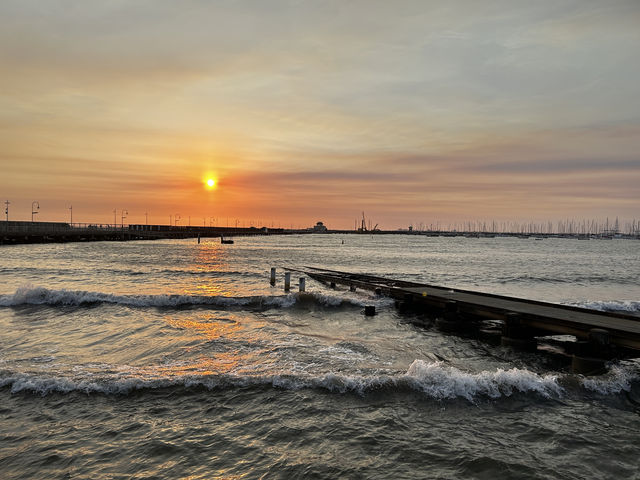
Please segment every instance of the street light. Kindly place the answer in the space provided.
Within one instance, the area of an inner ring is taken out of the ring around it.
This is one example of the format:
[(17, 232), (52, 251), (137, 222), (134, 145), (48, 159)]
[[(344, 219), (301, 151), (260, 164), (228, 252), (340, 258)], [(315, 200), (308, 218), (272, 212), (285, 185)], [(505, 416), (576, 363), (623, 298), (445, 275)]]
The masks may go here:
[(32, 202), (32, 217), (31, 221), (34, 222), (34, 218), (33, 216), (38, 213), (35, 209), (39, 210), (39, 204), (37, 201), (33, 201), (35, 202)]
[(69, 208), (70, 212), (70, 225), (73, 226), (73, 209), (72, 204)]
[(181, 219), (181, 215), (178, 213), (177, 212), (174, 216), (174, 221), (176, 227), (177, 225), (179, 220)]
[(122, 210), (121, 221), (121, 227), (124, 231), (124, 220), (128, 214), (128, 211), (124, 209)]
[(8, 215), (10, 202), (7, 200), (6, 199), (5, 204), (6, 208), (5, 206), (6, 221), (8, 222)]

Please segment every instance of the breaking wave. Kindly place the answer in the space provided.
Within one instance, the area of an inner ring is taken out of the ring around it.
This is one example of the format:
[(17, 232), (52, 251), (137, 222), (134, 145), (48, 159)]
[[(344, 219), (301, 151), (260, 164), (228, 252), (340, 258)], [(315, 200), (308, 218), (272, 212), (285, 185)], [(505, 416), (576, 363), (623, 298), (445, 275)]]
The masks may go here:
[(636, 360), (627, 360), (611, 366), (606, 374), (598, 377), (590, 377), (582, 379), (582, 385), (588, 390), (604, 395), (608, 395), (631, 391), (632, 384), (640, 381), (640, 363)]
[(587, 302), (573, 302), (568, 305), (601, 311), (618, 312), (640, 313), (640, 301), (589, 301)]
[(13, 295), (0, 295), (0, 307), (12, 307), (25, 305), (72, 306), (84, 306), (106, 304), (113, 304), (134, 307), (169, 307), (210, 306), (226, 308), (240, 307), (249, 308), (287, 308), (296, 305), (304, 306), (337, 307), (361, 307), (375, 303), (381, 304), (385, 300), (370, 300), (342, 297), (317, 293), (294, 293), (277, 296), (257, 296), (237, 297), (215, 296), (179, 295), (121, 295), (99, 292), (72, 290), (53, 290), (42, 287), (27, 286), (18, 288)]
[(311, 388), (322, 389), (335, 393), (357, 393), (362, 395), (377, 390), (395, 390), (420, 392), (429, 398), (438, 400), (465, 399), (471, 402), (483, 397), (494, 399), (510, 396), (517, 393), (533, 393), (548, 398), (561, 396), (563, 392), (556, 375), (540, 375), (530, 371), (514, 368), (507, 370), (485, 371), (477, 373), (468, 373), (438, 361), (430, 362), (416, 359), (404, 374), (373, 375), (346, 375), (331, 373), (316, 376), (295, 374), (253, 375), (227, 374), (201, 375), (188, 375), (177, 377), (162, 377), (154, 376), (145, 378), (134, 374), (128, 378), (112, 375), (97, 379), (46, 378), (24, 374), (3, 376), (0, 380), (0, 388), (10, 388), (12, 393), (29, 392), (41, 395), (76, 392), (90, 394), (125, 395), (140, 390), (170, 388), (204, 388), (209, 390), (240, 387), (267, 386), (289, 390), (295, 390)]

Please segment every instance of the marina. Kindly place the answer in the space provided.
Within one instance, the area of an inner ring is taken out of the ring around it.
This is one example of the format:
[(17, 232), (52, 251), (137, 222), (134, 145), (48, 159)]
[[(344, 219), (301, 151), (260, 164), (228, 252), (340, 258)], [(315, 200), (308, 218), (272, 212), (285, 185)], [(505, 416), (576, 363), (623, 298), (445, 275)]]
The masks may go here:
[(269, 235), (320, 234), (360, 235), (410, 235), (420, 237), (435, 237), (483, 239), (510, 237), (540, 240), (555, 238), (586, 240), (640, 239), (640, 232), (636, 229), (634, 220), (633, 229), (625, 234), (594, 234), (590, 235), (575, 233), (538, 233), (534, 236), (516, 231), (495, 232), (463, 230), (459, 231), (443, 230), (413, 230), (410, 226), (409, 230), (382, 230), (376, 225), (370, 229), (366, 227), (364, 217), (361, 226), (353, 230), (329, 229), (321, 221), (308, 228), (276, 228), (264, 226), (260, 227), (253, 226), (247, 227), (176, 225), (146, 224), (120, 224), (11, 221), (7, 220), (0, 222), (0, 245), (8, 245), (38, 243), (55, 243), (101, 241), (119, 241), (200, 238), (219, 238), (239, 236)]

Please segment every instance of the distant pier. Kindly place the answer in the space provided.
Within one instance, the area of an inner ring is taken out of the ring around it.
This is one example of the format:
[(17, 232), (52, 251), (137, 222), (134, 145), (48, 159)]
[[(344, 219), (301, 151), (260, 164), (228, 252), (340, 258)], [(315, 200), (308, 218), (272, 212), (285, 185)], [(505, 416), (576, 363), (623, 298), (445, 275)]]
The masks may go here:
[(152, 225), (129, 224), (122, 225), (106, 224), (47, 222), (4, 221), (0, 223), (0, 245), (9, 245), (35, 243), (55, 243), (101, 241), (120, 241), (195, 238), (211, 238), (262, 235), (281, 235), (299, 233), (310, 233), (304, 230), (292, 230), (249, 227), (250, 228)]

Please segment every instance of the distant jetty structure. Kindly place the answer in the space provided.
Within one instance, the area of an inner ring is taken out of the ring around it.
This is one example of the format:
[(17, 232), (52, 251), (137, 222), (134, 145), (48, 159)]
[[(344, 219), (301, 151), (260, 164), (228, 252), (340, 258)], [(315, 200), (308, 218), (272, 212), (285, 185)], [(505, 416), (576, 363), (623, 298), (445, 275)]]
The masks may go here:
[(127, 225), (88, 223), (38, 222), (17, 221), (1, 221), (0, 226), (0, 245), (5, 245), (31, 243), (54, 243), (100, 241), (156, 240), (160, 239), (207, 238), (218, 238), (240, 236), (310, 233), (306, 230), (286, 230), (281, 228), (229, 227), (184, 226), (131, 224)]
[(640, 230), (634, 229), (627, 233), (621, 233), (617, 230), (605, 230), (597, 234), (569, 233), (536, 233), (481, 231), (475, 231), (471, 229), (459, 230), (417, 230), (413, 228), (394, 230), (382, 230), (375, 226), (367, 228), (363, 219), (362, 227), (352, 230), (330, 229), (320, 220), (313, 227), (293, 229), (261, 227), (238, 227), (126, 224), (75, 223), (24, 221), (0, 221), (0, 245), (8, 245), (30, 243), (47, 243), (103, 241), (152, 240), (163, 239), (212, 238), (266, 235), (323, 234), (388, 235), (408, 235), (432, 237), (454, 237), (481, 238), (510, 237), (529, 238), (539, 240), (547, 238), (570, 238), (584, 240), (596, 239), (609, 240), (616, 238), (640, 239)]

